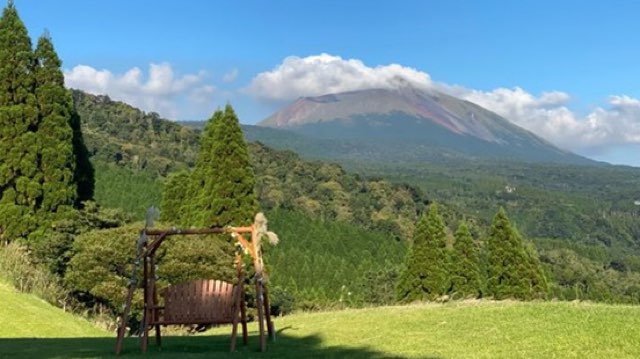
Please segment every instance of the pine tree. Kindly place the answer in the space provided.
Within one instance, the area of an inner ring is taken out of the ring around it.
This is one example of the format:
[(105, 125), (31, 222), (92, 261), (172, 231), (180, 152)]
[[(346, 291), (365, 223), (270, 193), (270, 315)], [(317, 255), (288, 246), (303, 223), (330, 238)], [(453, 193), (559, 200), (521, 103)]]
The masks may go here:
[(64, 86), (64, 79), (61, 69), (61, 62), (56, 53), (48, 33), (39, 38), (35, 52), (37, 63), (35, 72), (36, 82), (36, 87), (35, 91), (38, 105), (40, 119), (36, 133), (41, 167), (42, 202), (39, 209), (46, 214), (56, 212), (62, 207), (70, 208), (75, 202), (77, 191), (77, 185), (73, 182), (76, 164), (72, 143), (73, 133), (70, 125), (73, 109), (71, 96)]
[(474, 245), (472, 237), (465, 220), (460, 222), (455, 238), (451, 263), (451, 269), (452, 293), (457, 296), (462, 298), (471, 297), (478, 297), (481, 293), (481, 278), (478, 254)]
[(429, 299), (433, 300), (444, 294), (449, 287), (448, 256), (446, 245), (446, 235), (444, 222), (437, 209), (437, 204), (433, 203), (430, 208), (428, 214), (420, 219), (415, 229), (412, 247), (406, 261), (406, 268), (400, 278), (397, 290), (398, 300), (409, 301)]
[(26, 235), (37, 226), (36, 209), (41, 205), (43, 190), (42, 186), (43, 176), (39, 169), (40, 157), (36, 132), (38, 125), (38, 108), (35, 92), (35, 83), (34, 68), (35, 60), (30, 39), (25, 26), (19, 17), (13, 3), (9, 2), (0, 19), (0, 239), (7, 241)]
[[(513, 298), (520, 299), (529, 299), (541, 295), (540, 289), (546, 290), (546, 285), (542, 286), (543, 279), (542, 272), (539, 266), (539, 261), (532, 260), (526, 251), (521, 236), (512, 226), (503, 208), (500, 208), (493, 221), (487, 245), (488, 257), (488, 294), (497, 299)], [(542, 275), (536, 279), (537, 274)]]

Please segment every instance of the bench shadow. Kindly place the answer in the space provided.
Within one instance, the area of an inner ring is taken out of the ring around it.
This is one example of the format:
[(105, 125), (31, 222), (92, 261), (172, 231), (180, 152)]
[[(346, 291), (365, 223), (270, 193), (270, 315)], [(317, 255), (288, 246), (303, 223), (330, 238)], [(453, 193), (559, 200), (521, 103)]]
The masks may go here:
[[(125, 339), (123, 350), (119, 356), (114, 355), (115, 337), (79, 338), (0, 338), (0, 358), (41, 358), (45, 359), (62, 358), (120, 358), (142, 357), (165, 358), (201, 358), (206, 357), (229, 358), (367, 358), (377, 359), (388, 358), (400, 359), (406, 357), (376, 351), (368, 347), (325, 346), (320, 335), (313, 335), (302, 337), (294, 337), (281, 332), (277, 337), (276, 342), (269, 341), (267, 351), (259, 353), (259, 340), (257, 335), (250, 335), (248, 345), (244, 346), (240, 336), (237, 351), (233, 353), (229, 352), (229, 335), (163, 336), (162, 350), (155, 345), (155, 338), (150, 338), (148, 354), (141, 353), (139, 337), (130, 337)], [(426, 354), (422, 358), (437, 358)]]

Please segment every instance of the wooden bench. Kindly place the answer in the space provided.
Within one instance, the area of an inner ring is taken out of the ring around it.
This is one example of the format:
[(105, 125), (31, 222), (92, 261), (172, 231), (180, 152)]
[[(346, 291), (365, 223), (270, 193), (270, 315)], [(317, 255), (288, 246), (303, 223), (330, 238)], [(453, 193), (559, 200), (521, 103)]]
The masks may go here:
[(196, 280), (170, 286), (161, 292), (164, 299), (164, 305), (150, 308), (149, 325), (156, 326), (157, 342), (161, 345), (159, 325), (185, 325), (200, 324), (204, 325), (233, 324), (231, 350), (235, 350), (235, 345), (238, 321), (243, 323), (243, 338), (246, 345), (246, 317), (242, 290), (242, 286), (219, 280)]

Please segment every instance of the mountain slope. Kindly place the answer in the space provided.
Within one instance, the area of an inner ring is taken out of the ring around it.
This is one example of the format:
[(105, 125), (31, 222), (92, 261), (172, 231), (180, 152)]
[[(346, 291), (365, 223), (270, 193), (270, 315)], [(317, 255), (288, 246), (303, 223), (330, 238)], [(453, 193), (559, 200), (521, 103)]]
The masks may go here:
[(534, 134), (519, 127), (498, 115), (472, 103), (433, 91), (423, 91), (408, 87), (397, 90), (377, 89), (356, 91), (313, 97), (301, 98), (258, 124), (261, 126), (290, 130), (318, 139), (346, 140), (356, 142), (360, 147), (373, 145), (379, 150), (367, 151), (371, 160), (387, 159), (390, 148), (397, 156), (388, 160), (394, 161), (399, 159), (419, 161), (428, 160), (441, 153), (452, 157), (506, 159), (533, 162), (550, 162), (580, 164), (591, 164), (595, 162), (560, 149)]

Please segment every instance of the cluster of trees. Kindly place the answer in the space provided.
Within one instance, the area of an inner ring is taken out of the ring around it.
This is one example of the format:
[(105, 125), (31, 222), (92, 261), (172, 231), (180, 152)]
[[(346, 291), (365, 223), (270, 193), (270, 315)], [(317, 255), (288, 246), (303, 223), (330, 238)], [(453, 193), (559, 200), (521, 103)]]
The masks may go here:
[[(19, 240), (30, 246), (40, 261), (58, 262), (68, 247), (72, 231), (67, 223), (84, 201), (91, 199), (93, 195), (93, 172), (83, 140), (78, 116), (74, 111), (70, 93), (65, 89), (60, 60), (55, 52), (50, 35), (46, 33), (40, 37), (34, 50), (25, 26), (19, 17), (14, 4), (10, 1), (3, 11), (0, 21), (0, 131), (0, 241), (7, 243)], [(61, 269), (56, 265), (52, 265), (57, 270)]]
[(535, 250), (526, 245), (501, 208), (495, 216), (482, 254), (474, 242), (465, 220), (461, 221), (451, 244), (448, 239), (444, 221), (438, 212), (438, 208), (435, 202), (417, 224), (412, 245), (406, 260), (406, 267), (400, 276), (397, 289), (398, 299), (402, 301), (433, 300), (448, 296), (460, 298), (487, 296), (497, 299), (515, 298), (527, 300), (537, 298), (545, 298), (548, 291), (547, 282)]

